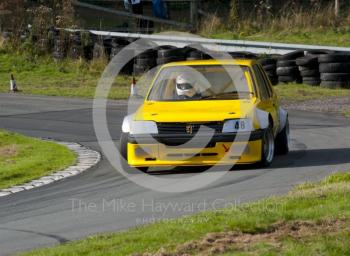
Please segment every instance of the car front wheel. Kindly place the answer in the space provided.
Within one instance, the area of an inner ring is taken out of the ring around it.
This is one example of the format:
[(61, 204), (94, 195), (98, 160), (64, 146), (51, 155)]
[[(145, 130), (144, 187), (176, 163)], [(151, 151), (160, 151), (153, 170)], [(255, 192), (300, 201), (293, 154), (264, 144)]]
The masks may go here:
[(285, 126), (278, 134), (275, 141), (276, 149), (276, 155), (285, 155), (289, 153), (290, 137), (290, 131), (288, 118), (285, 125)]
[[(130, 171), (135, 168), (130, 167), (127, 163), (128, 159), (127, 145), (128, 143), (128, 133), (122, 133), (120, 138), (119, 145), (120, 154), (125, 160), (124, 162), (122, 158), (122, 165), (125, 171)], [(137, 169), (142, 172), (146, 173), (148, 171), (148, 167), (139, 167), (135, 169)]]

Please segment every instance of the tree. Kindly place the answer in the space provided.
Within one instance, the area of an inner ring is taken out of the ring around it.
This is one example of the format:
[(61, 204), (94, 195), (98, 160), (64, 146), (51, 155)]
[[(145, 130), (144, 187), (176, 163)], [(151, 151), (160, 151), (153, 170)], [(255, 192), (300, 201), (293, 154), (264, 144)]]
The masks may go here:
[(1, 3), (0, 5), (0, 9), (4, 16), (4, 18), (2, 22), (2, 26), (6, 29), (10, 30), (11, 32), (11, 39), (14, 45), (15, 43), (17, 46), (20, 42), (20, 37), (22, 33), (25, 28), (26, 24), (25, 19), (26, 21), (26, 16), (25, 1), (23, 0), (14, 0), (10, 1), (6, 1)]

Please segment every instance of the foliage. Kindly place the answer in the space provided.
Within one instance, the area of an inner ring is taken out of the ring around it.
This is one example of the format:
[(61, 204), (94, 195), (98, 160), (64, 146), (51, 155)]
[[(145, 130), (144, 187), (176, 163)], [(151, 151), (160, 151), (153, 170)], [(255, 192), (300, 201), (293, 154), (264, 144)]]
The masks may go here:
[[(0, 13), (1, 11), (6, 14), (2, 20), (2, 27), (10, 32), (10, 38), (9, 47), (15, 50), (21, 50), (33, 55), (46, 53), (52, 49), (54, 36), (53, 28), (75, 28), (76, 20), (73, 5), (73, 0), (55, 0), (51, 1), (41, 0), (35, 5), (30, 5), (24, 0), (12, 0), (0, 4)], [(64, 33), (60, 33), (64, 40), (68, 36)], [(23, 37), (26, 40), (23, 42)]]

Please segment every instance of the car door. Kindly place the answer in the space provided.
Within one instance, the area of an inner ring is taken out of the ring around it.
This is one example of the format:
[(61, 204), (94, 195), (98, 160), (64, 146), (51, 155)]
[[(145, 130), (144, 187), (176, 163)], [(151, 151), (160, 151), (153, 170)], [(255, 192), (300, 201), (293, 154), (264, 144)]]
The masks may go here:
[(279, 125), (278, 106), (277, 101), (277, 97), (274, 92), (270, 83), (265, 73), (262, 68), (257, 64), (256, 63), (253, 67), (254, 72), (257, 85), (257, 88), (259, 92), (260, 101), (258, 105), (259, 108), (267, 112), (269, 112), (273, 120), (274, 126), (273, 128), (275, 136), (277, 134)]

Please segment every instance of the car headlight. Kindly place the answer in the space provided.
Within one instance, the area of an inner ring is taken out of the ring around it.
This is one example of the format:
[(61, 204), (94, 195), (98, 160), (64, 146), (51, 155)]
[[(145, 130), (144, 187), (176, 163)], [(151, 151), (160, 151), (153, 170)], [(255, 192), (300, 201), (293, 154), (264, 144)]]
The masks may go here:
[(151, 121), (132, 121), (131, 120), (129, 129), (130, 128), (129, 132), (131, 135), (148, 134), (158, 134), (158, 130), (157, 125), (155, 122)]
[(224, 123), (222, 131), (224, 133), (247, 132), (250, 132), (254, 130), (253, 125), (253, 123), (251, 119), (231, 119), (233, 120), (228, 120)]

